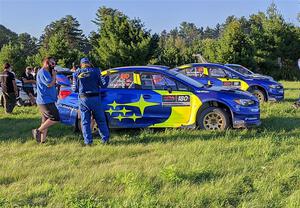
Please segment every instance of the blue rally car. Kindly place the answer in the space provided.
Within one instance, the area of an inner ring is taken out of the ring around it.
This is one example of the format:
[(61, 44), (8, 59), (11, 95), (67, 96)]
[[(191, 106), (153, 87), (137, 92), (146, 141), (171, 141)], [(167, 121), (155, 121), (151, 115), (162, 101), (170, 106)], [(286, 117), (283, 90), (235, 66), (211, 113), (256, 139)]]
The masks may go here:
[[(237, 128), (261, 125), (259, 103), (256, 97), (246, 92), (218, 87), (208, 87), (180, 73), (172, 71), (166, 70), (160, 67), (142, 66), (130, 66), (110, 69), (102, 72), (108, 82), (107, 87), (100, 90), (102, 101), (99, 105), (101, 105), (105, 111), (107, 120), (110, 128), (138, 128), (151, 127), (155, 128), (164, 127), (180, 127), (193, 128), (198, 127), (203, 129), (216, 130), (222, 130), (232, 127)], [(71, 91), (70, 83), (65, 75), (58, 75), (57, 79), (60, 86), (59, 100), (57, 104), (62, 122), (68, 125), (78, 125), (78, 94)]]
[(250, 92), (257, 97), (260, 102), (271, 101), (282, 101), (284, 98), (284, 90), (282, 84), (279, 83), (267, 77), (261, 76), (253, 76), (242, 74), (227, 66), (221, 64), (203, 63), (194, 63), (180, 66), (170, 70), (174, 71), (179, 72), (186, 75), (203, 84), (208, 85), (222, 86), (228, 88), (234, 89), (238, 89)]

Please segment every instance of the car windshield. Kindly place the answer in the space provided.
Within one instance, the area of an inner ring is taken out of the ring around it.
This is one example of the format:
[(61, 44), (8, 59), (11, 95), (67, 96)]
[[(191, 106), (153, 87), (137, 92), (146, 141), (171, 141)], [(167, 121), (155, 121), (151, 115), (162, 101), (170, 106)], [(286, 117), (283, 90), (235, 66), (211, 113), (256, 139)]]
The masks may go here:
[(200, 88), (204, 86), (204, 85), (187, 76), (179, 72), (171, 71), (167, 71), (171, 74), (174, 75), (178, 78), (185, 81), (186, 82), (190, 84), (195, 87)]
[(240, 73), (244, 75), (252, 75), (253, 73), (249, 70), (244, 67), (240, 66), (238, 66), (230, 65), (229, 67)]

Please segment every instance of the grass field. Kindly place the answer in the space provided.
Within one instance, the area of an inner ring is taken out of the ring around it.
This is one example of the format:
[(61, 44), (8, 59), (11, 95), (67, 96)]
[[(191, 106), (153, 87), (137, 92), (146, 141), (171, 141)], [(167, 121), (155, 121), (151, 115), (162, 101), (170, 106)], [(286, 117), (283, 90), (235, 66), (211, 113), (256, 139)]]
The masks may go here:
[(0, 116), (0, 207), (155, 207), (300, 207), (300, 110), (292, 109), (292, 103), (298, 98), (300, 91), (300, 82), (284, 82), (286, 99), (283, 103), (267, 103), (262, 105), (262, 125), (258, 128), (247, 130), (229, 130), (225, 132), (217, 132), (168, 129), (164, 130), (120, 130), (112, 132), (111, 144), (106, 146), (101, 145), (98, 138), (95, 146), (83, 148), (81, 135), (73, 133), (72, 128), (62, 125), (57, 125), (50, 130), (48, 143), (39, 146), (31, 137), (31, 129), (39, 125), (39, 117), (38, 110), (34, 107), (28, 107), (16, 108), (14, 116), (5, 116), (1, 107)]

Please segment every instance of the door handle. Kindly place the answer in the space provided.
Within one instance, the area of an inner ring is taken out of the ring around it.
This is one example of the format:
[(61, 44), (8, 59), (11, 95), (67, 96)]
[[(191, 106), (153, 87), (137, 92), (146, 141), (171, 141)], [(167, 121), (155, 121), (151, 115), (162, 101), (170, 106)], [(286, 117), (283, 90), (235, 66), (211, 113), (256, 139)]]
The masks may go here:
[(151, 97), (151, 95), (143, 95), (143, 98), (146, 99), (150, 99)]

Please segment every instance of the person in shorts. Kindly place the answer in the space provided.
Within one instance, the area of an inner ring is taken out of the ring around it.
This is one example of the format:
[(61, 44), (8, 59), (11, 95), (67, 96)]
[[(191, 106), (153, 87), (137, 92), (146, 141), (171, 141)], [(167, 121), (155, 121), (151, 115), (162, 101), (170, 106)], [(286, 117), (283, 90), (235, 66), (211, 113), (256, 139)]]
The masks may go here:
[(42, 118), (42, 122), (39, 128), (32, 130), (33, 137), (40, 143), (44, 143), (46, 140), (48, 129), (51, 126), (59, 122), (60, 120), (59, 113), (55, 103), (57, 100), (57, 92), (55, 87), (56, 81), (56, 73), (54, 69), (56, 63), (53, 57), (46, 57), (43, 62), (43, 67), (38, 71), (37, 76), (37, 83), (36, 81), (37, 89), (37, 97), (36, 102), (38, 105), (41, 112)]

